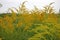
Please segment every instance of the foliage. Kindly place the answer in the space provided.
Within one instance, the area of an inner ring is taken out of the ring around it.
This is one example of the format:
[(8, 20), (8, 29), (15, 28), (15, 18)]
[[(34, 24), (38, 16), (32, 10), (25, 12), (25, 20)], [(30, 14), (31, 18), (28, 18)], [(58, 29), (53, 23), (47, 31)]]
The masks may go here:
[(0, 2), (0, 7), (2, 7), (2, 4)]
[[(11, 10), (11, 13), (9, 14), (0, 14), (1, 15), (0, 18), (0, 38), (2, 38), (2, 40), (60, 40), (60, 20), (59, 22), (60, 18), (60, 15), (58, 14), (54, 14), (56, 13), (52, 11), (55, 11), (51, 9), (53, 9), (50, 5), (53, 3), (49, 4), (48, 8), (50, 9), (46, 9), (48, 7), (44, 7), (46, 8), (42, 10), (40, 10), (35, 6), (34, 8), (36, 9), (29, 11), (27, 10), (24, 4), (26, 2), (23, 2), (21, 6), (22, 7), (18, 7), (20, 8), (18, 9), (15, 8), (17, 12), (17, 14), (13, 9), (9, 9)], [(50, 12), (48, 13), (47, 11), (48, 11)], [(45, 10), (46, 10), (47, 10), (46, 12)]]

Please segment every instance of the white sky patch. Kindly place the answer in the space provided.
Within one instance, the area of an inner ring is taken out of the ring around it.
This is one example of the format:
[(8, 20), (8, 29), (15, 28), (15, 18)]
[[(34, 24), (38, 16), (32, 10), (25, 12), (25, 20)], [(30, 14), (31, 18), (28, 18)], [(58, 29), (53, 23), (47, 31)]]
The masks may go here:
[(59, 3), (60, 5), (60, 0), (0, 0), (0, 3), (4, 6), (0, 8), (0, 13), (7, 12), (8, 9), (12, 7), (14, 7), (18, 8), (21, 3), (25, 1), (29, 1), (25, 3), (26, 7), (29, 9), (33, 9), (35, 5), (36, 6), (40, 9), (41, 9), (46, 5), (47, 5), (52, 2), (56, 2), (51, 6), (54, 6), (54, 8), (57, 12), (58, 11), (60, 7)]

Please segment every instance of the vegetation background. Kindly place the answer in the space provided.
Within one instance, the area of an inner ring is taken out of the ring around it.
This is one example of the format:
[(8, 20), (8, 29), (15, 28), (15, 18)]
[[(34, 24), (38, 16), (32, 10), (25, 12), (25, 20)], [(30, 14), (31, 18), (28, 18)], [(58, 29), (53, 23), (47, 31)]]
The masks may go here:
[(21, 6), (21, 8), (19, 5), (19, 9), (13, 8), (17, 11), (15, 11), (11, 8), (9, 9), (11, 12), (12, 13), (0, 14), (0, 40), (60, 40), (60, 13), (57, 14), (54, 10), (52, 6), (50, 6), (54, 3), (51, 3), (48, 5), (44, 7), (45, 8), (41, 10), (39, 9), (35, 6), (34, 5), (34, 9), (30, 11), (28, 11), (24, 4), (26, 2), (23, 2)]

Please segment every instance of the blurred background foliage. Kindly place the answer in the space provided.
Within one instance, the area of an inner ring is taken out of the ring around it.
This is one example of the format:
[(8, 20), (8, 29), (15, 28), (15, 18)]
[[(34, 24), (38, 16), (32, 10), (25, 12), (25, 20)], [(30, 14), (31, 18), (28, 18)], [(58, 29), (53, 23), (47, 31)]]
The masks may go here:
[[(54, 11), (53, 7), (51, 6), (53, 3), (51, 3), (50, 4), (44, 7), (44, 9), (41, 10), (39, 9), (35, 5), (33, 10), (29, 11), (26, 8), (24, 4), (25, 2), (22, 3), (21, 7), (19, 7), (19, 9), (14, 8), (16, 10), (16, 12), (12, 8), (9, 8), (10, 11), (11, 11), (11, 13), (6, 13), (6, 14), (0, 14), (0, 38), (1, 38), (1, 40), (60, 40), (60, 14), (55, 13), (55, 11)], [(16, 13), (17, 12), (17, 13)]]

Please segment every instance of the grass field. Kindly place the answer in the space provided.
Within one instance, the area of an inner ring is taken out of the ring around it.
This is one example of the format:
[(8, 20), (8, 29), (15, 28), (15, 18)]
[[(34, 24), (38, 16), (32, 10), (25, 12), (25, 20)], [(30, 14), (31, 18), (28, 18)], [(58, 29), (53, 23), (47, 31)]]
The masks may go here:
[[(22, 3), (21, 7), (19, 7), (19, 10), (15, 8), (16, 10), (16, 12), (13, 9), (10, 9), (11, 10), (11, 13), (6, 13), (6, 14), (0, 14), (0, 40), (60, 40), (60, 14), (58, 14), (54, 12), (53, 8), (51, 6), (52, 3), (45, 7), (44, 7), (44, 9), (40, 10), (36, 7), (33, 10), (29, 11), (26, 8), (25, 6), (24, 3)], [(17, 13), (16, 13), (17, 12)]]

